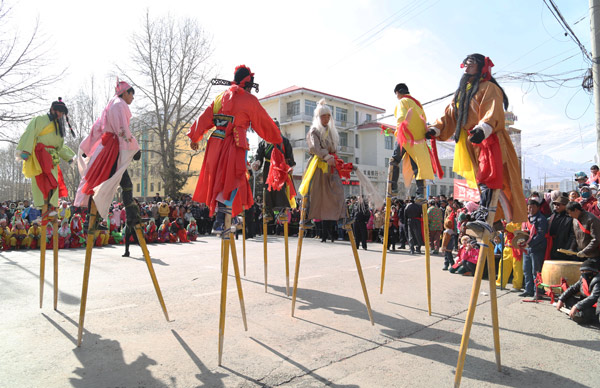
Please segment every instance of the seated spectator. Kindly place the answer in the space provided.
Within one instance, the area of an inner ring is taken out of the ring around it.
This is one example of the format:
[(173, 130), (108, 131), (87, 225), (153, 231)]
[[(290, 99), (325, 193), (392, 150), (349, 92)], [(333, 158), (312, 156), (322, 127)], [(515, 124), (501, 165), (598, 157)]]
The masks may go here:
[(476, 240), (466, 235), (461, 238), (461, 246), (459, 250), (456, 263), (451, 267), (450, 272), (453, 273), (461, 274), (465, 276), (472, 276), (475, 270), (478, 259), (479, 253), (479, 248)]
[(71, 235), (71, 231), (68, 220), (67, 218), (63, 218), (61, 224), (61, 225), (58, 231), (59, 237), (59, 249), (70, 248)]
[(196, 241), (198, 236), (198, 229), (195, 218), (192, 217), (187, 227), (187, 236), (190, 242), (191, 241)]
[(39, 245), (39, 241), (41, 237), (41, 235), (40, 220), (33, 220), (32, 225), (29, 229), (28, 231), (29, 247), (31, 249), (37, 249)]
[[(599, 311), (597, 306), (597, 302), (600, 295), (600, 279), (599, 268), (597, 262), (587, 258), (582, 264), (580, 268), (581, 274), (579, 281), (571, 286), (560, 296), (556, 307), (559, 311), (563, 307), (570, 309), (569, 316), (572, 320), (580, 324), (597, 323)], [(576, 296), (581, 292), (582, 296)]]
[(158, 231), (155, 223), (155, 219), (154, 218), (150, 218), (148, 225), (146, 226), (145, 233), (145, 238), (148, 243), (153, 243), (157, 241), (158, 237)]
[(593, 185), (600, 186), (600, 171), (598, 166), (597, 165), (593, 165), (590, 167), (590, 171), (591, 175), (588, 180), (587, 183), (591, 186)]
[(589, 185), (585, 184), (580, 187), (580, 197), (575, 200), (580, 203), (583, 209), (584, 210), (593, 214), (597, 217), (600, 217), (600, 208), (598, 208), (598, 201), (593, 195), (592, 191)]

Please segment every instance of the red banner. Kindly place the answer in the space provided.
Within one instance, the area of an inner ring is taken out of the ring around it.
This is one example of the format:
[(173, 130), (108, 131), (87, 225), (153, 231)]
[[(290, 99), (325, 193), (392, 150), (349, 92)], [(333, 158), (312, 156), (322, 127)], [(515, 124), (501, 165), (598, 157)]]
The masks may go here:
[(476, 188), (470, 188), (467, 184), (466, 180), (454, 179), (454, 198), (462, 201), (466, 201), (479, 202), (480, 200), (479, 190)]

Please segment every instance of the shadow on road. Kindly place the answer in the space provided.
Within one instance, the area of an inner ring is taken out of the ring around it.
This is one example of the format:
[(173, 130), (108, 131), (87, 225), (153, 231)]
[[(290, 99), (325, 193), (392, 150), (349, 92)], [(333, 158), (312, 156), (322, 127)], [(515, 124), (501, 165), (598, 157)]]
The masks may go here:
[[(537, 386), (554, 386), (559, 387), (582, 388), (587, 387), (575, 381), (557, 374), (551, 372), (526, 367), (522, 370), (513, 368), (502, 367), (502, 372), (497, 372), (496, 363), (476, 357), (467, 355), (463, 372), (463, 377), (467, 377), (471, 379), (479, 380), (488, 384), (497, 384), (500, 386), (517, 387), (521, 387), (533, 384)], [(458, 351), (436, 344), (409, 347), (399, 350), (404, 353), (410, 354), (454, 367), (458, 356)], [(539, 355), (543, 358), (543, 352)]]
[[(167, 385), (153, 377), (148, 367), (158, 363), (154, 360), (148, 357), (145, 353), (141, 353), (136, 360), (129, 364), (125, 362), (122, 349), (118, 341), (103, 338), (99, 335), (90, 332), (84, 329), (82, 346), (73, 348), (73, 352), (83, 367), (78, 367), (72, 372), (79, 377), (68, 378), (72, 386), (78, 388), (103, 387), (146, 387), (167, 388)], [(45, 314), (42, 314), (55, 328), (76, 346), (76, 338), (59, 324)], [(77, 328), (79, 324), (62, 312), (57, 312), (70, 323)]]
[[(213, 388), (225, 387), (222, 378), (228, 376), (228, 375), (216, 372), (213, 372), (206, 367), (206, 366), (194, 352), (191, 348), (176, 331), (172, 329), (171, 331), (174, 336), (188, 355), (196, 365), (201, 373), (195, 375), (196, 378), (201, 382), (203, 387), (215, 387)], [(174, 382), (174, 376), (170, 379)]]
[[(283, 360), (289, 363), (297, 368), (301, 370), (306, 373), (295, 377), (297, 378), (301, 377), (305, 375), (309, 375), (319, 382), (323, 384), (323, 386), (338, 388), (351, 388), (360, 387), (357, 385), (340, 385), (332, 383), (331, 381), (321, 376), (314, 371), (297, 362), (277, 351), (269, 346), (254, 338), (250, 336), (250, 339), (274, 354)], [(264, 385), (265, 383), (260, 384)]]

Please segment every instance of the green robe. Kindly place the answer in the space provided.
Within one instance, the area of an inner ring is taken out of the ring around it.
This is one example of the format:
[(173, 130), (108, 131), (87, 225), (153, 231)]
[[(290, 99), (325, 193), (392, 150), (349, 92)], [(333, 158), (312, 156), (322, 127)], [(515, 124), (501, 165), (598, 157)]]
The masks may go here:
[[(68, 146), (64, 145), (64, 139), (56, 129), (47, 134), (40, 136), (38, 135), (49, 125), (54, 125), (47, 114), (32, 118), (32, 120), (21, 137), (17, 147), (19, 154), (23, 151), (28, 152), (30, 155), (34, 153), (36, 143), (40, 143), (45, 145), (54, 147), (57, 154), (60, 158), (66, 161), (72, 160), (75, 154)], [(37, 185), (36, 179), (34, 177), (31, 181), (34, 205), (40, 209), (44, 204), (44, 197)], [(53, 206), (58, 207), (58, 188), (53, 191), (49, 203)], [(54, 177), (58, 180), (58, 164), (53, 166), (52, 173)]]

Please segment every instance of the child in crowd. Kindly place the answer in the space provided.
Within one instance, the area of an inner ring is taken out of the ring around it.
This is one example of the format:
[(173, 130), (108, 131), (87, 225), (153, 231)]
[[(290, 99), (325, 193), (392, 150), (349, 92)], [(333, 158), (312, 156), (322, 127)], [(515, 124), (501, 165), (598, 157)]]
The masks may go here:
[(478, 258), (479, 252), (479, 248), (475, 239), (465, 235), (461, 239), (461, 246), (459, 249), (457, 260), (455, 264), (448, 270), (452, 273), (462, 274), (464, 276), (472, 276), (475, 270)]

